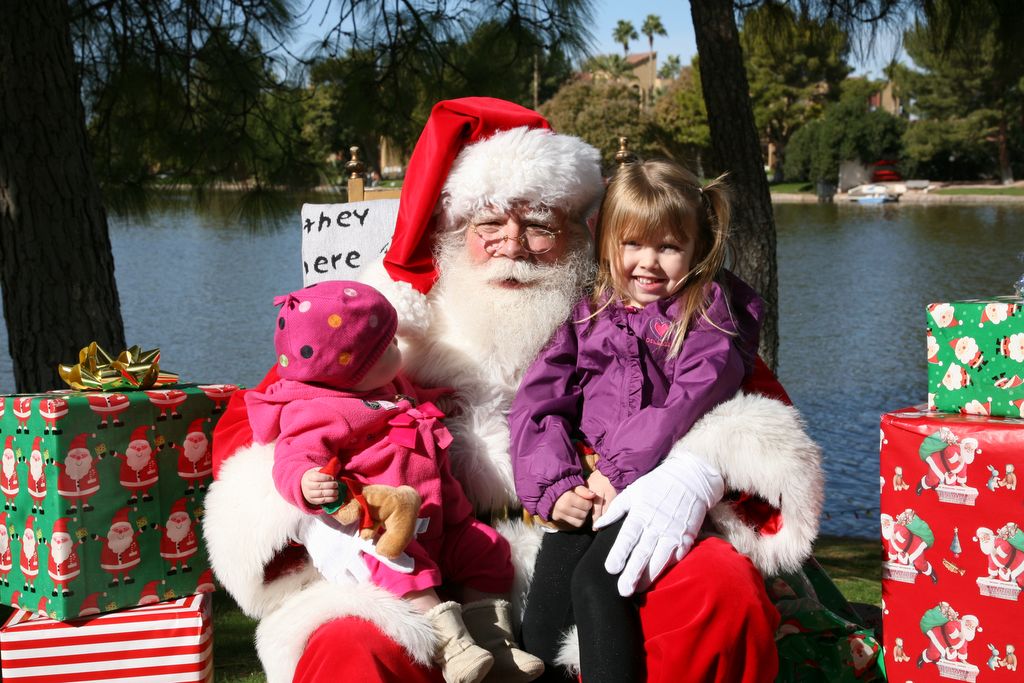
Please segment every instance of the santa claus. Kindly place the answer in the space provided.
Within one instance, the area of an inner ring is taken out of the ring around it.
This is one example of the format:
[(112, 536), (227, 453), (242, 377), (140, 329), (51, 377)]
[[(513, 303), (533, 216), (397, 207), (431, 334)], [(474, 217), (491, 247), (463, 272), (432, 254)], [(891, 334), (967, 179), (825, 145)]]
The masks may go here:
[(146, 434), (150, 427), (140, 426), (132, 432), (129, 443), (124, 453), (116, 453), (117, 457), (122, 461), (119, 479), (121, 486), (132, 494), (127, 501), (127, 505), (134, 505), (140, 498), (144, 501), (151, 501), (152, 497), (148, 492), (158, 481), (159, 472), (157, 463), (153, 455), (153, 450)]
[[(480, 513), (513, 518), (518, 507), (512, 480), (506, 414), (526, 366), (569, 312), (593, 273), (585, 221), (602, 191), (598, 152), (578, 139), (553, 134), (538, 113), (485, 97), (438, 103), (410, 160), (391, 247), (382, 264), (366, 277), (390, 298), (400, 313), (399, 336), (409, 373), (420, 383), (455, 387), (460, 410), (446, 421), (455, 439), (450, 451), (453, 469)], [(741, 395), (708, 413), (649, 477), (637, 481), (616, 553), (627, 560), (620, 578), (625, 590), (647, 589), (668, 565), (678, 562), (646, 595), (641, 614), (650, 680), (674, 680), (681, 670), (700, 680), (771, 681), (778, 670), (774, 638), (778, 617), (754, 563), (766, 574), (799, 567), (810, 551), (821, 507), (823, 484), (817, 447), (808, 439), (793, 408), (763, 396)], [(270, 475), (274, 445), (252, 445), (241, 390), (234, 395), (213, 436), (216, 479), (207, 495), (203, 529), (216, 576), (249, 615), (260, 619), (258, 649), (269, 682), (341, 679), (406, 682), (436, 680), (437, 671), (428, 668), (437, 645), (430, 626), (406, 604), (362, 583), (344, 591), (320, 578), (301, 550), (290, 545), (303, 514), (275, 495)], [(722, 502), (710, 512), (711, 521), (730, 539), (702, 538), (686, 553), (685, 521), (675, 512), (694, 504), (681, 487), (668, 486), (694, 457), (723, 474), (731, 486), (782, 506), (756, 521), (740, 506)], [(484, 208), (500, 211), (523, 204), (553, 213), (560, 226), (555, 248), (539, 256), (526, 251), (516, 238), (521, 226), (509, 224), (500, 248), (488, 251), (467, 227), (469, 217)], [(514, 521), (498, 525), (514, 547), (519, 597), (526, 592), (540, 531)], [(277, 378), (272, 370), (261, 389)]]
[(928, 663), (935, 663), (941, 660), (962, 663), (967, 661), (968, 645), (982, 629), (976, 616), (972, 615), (961, 616), (945, 601), (923, 614), (920, 624), (921, 631), (928, 638), (928, 646), (920, 655), (917, 664), (919, 668)]
[(205, 491), (207, 480), (211, 477), (213, 468), (212, 455), (209, 446), (209, 440), (203, 429), (203, 423), (209, 421), (199, 417), (191, 423), (179, 451), (177, 466), (179, 475), (188, 485), (185, 491), (186, 495), (192, 494), (197, 486), (200, 491)]
[(42, 400), (39, 405), (40, 414), (44, 421), (44, 428), (43, 433), (57, 435), (62, 434), (63, 430), (58, 426), (59, 421), (66, 417), (68, 410), (68, 403), (66, 399), (57, 397), (50, 397)]
[(31, 417), (33, 397), (15, 397), (13, 400), (13, 412), (17, 421), (17, 426), (15, 431), (17, 434), (29, 432), (28, 422)]
[(87, 446), (88, 434), (82, 433), (73, 438), (64, 459), (63, 463), (57, 463), (58, 471), (58, 493), (61, 498), (68, 500), (72, 504), (66, 509), (65, 514), (75, 514), (80, 506), (83, 511), (93, 511), (93, 506), (87, 501), (100, 490), (100, 481), (92, 451)]
[(986, 527), (979, 527), (976, 532), (974, 538), (979, 544), (980, 549), (988, 558), (988, 578), (1015, 584), (1024, 590), (1024, 534), (1017, 525), (1011, 521), (995, 532)]
[(34, 517), (30, 516), (26, 519), (24, 531), (21, 538), (20, 568), (24, 581), (22, 590), (35, 593), (36, 589), (34, 584), (39, 572), (38, 543), (44, 540), (41, 535), (37, 535)]
[(948, 428), (944, 427), (925, 438), (919, 448), (919, 456), (929, 469), (919, 482), (916, 489), (917, 495), (921, 495), (924, 490), (932, 490), (941, 485), (950, 486), (966, 486), (968, 477), (967, 468), (974, 461), (979, 445), (975, 437), (967, 437), (961, 440)]
[(32, 508), (32, 514), (43, 514), (47, 490), (44, 458), (41, 449), (41, 437), (36, 437), (33, 442), (32, 450), (28, 462), (28, 471), (27, 488), (33, 503)]
[(48, 544), (49, 548), (48, 573), (54, 585), (52, 592), (53, 596), (61, 595), (66, 597), (74, 593), (69, 587), (70, 582), (80, 574), (80, 564), (77, 550), (81, 543), (76, 541), (68, 531), (68, 518), (62, 517), (55, 522)]
[(198, 551), (198, 544), (191, 518), (186, 508), (186, 498), (181, 498), (173, 505), (165, 526), (161, 544), (160, 555), (169, 566), (167, 575), (173, 575), (177, 573), (179, 564), (183, 574), (192, 571), (187, 561)]
[(938, 576), (925, 555), (926, 550), (934, 544), (934, 535), (927, 523), (911, 509), (907, 509), (895, 518), (885, 512), (881, 516), (881, 534), (886, 543), (888, 561), (907, 566), (912, 566), (920, 573), (930, 578), (934, 584), (938, 581)]
[(136, 530), (129, 521), (129, 514), (127, 508), (122, 508), (113, 516), (106, 538), (94, 534), (92, 539), (103, 543), (100, 561), (100, 568), (111, 576), (109, 587), (117, 586), (122, 582), (126, 585), (134, 583), (134, 579), (130, 574), (141, 562), (140, 548), (137, 538), (141, 532)]
[(11, 541), (6, 512), (0, 512), (0, 586), (9, 587), (9, 574), (13, 567), (13, 560), (10, 542)]
[(6, 439), (4, 449), (0, 461), (0, 489), (5, 499), (4, 510), (17, 510), (16, 501), (20, 488), (17, 467), (17, 458), (14, 448), (14, 437), (9, 435)]

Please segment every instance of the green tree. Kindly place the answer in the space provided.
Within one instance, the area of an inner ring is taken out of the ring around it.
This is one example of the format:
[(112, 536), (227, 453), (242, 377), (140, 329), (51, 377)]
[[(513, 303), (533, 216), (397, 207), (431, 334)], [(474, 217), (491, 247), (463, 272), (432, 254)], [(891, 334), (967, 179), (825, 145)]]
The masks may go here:
[(701, 92), (700, 76), (695, 57), (693, 66), (679, 70), (678, 77), (664, 89), (653, 108), (653, 117), (663, 145), (670, 156), (684, 163), (700, 176), (704, 175), (704, 164), (709, 152), (711, 143), (706, 110)]
[[(989, 147), (991, 162), (982, 171), (993, 169), (1005, 183), (1013, 182), (1011, 141), (1024, 122), (1024, 60), (1020, 56), (1019, 40), (1024, 33), (1024, 4), (994, 0), (974, 0), (970, 2), (934, 0), (930, 15), (916, 23), (904, 36), (907, 53), (921, 70), (900, 67), (896, 73), (901, 93), (909, 103), (910, 111), (921, 119), (908, 130), (908, 152), (913, 155), (912, 162), (923, 168), (942, 169), (942, 157), (956, 157), (959, 161), (948, 168), (951, 173), (960, 174), (977, 164), (979, 148)], [(928, 139), (929, 131), (939, 131), (943, 144)]]
[(651, 156), (662, 152), (651, 117), (639, 109), (640, 99), (637, 89), (623, 83), (606, 81), (592, 82), (574, 81), (563, 86), (552, 99), (542, 105), (541, 112), (559, 132), (578, 136), (601, 150), (603, 164), (607, 170), (614, 168), (614, 156), (618, 148), (618, 137), (624, 135), (630, 138), (630, 149), (642, 156)]
[(816, 19), (805, 13), (798, 14), (785, 5), (765, 4), (745, 15), (740, 38), (745, 57), (756, 124), (766, 142), (774, 146), (775, 153), (773, 181), (781, 183), (787, 143), (795, 131), (806, 122), (819, 117), (827, 103), (838, 99), (839, 84), (851, 70), (846, 60), (850, 48), (846, 35), (834, 21)]
[(653, 41), (655, 35), (665, 37), (668, 35), (666, 30), (662, 23), (660, 16), (653, 14), (648, 14), (642, 25), (640, 32), (644, 34), (648, 39), (649, 45), (649, 51), (653, 53)]
[(678, 77), (682, 68), (680, 59), (678, 55), (668, 55), (658, 71), (658, 77), (663, 80), (672, 80)]
[(588, 59), (580, 69), (585, 73), (591, 74), (596, 80), (628, 81), (637, 80), (634, 70), (627, 60), (618, 55), (610, 54), (606, 55), (597, 55)]
[(624, 51), (623, 56), (628, 58), (629, 41), (638, 39), (638, 34), (633, 24), (629, 21), (619, 19), (613, 31), (613, 39), (618, 43), (622, 45)]
[(837, 182), (841, 162), (850, 160), (868, 163), (883, 159), (901, 157), (906, 121), (880, 109), (870, 109), (867, 97), (882, 84), (864, 79), (850, 79), (845, 87), (841, 100), (827, 108), (823, 117), (808, 123), (794, 134), (786, 162), (786, 176), (791, 179)]

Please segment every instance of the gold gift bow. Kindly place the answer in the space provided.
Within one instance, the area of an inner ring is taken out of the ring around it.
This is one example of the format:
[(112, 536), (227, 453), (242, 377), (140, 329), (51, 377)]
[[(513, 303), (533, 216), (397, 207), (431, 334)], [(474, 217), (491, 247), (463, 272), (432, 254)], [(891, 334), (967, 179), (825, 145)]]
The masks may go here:
[(59, 365), (60, 378), (75, 390), (143, 389), (176, 383), (178, 379), (178, 374), (159, 371), (160, 352), (159, 348), (144, 351), (137, 345), (122, 351), (115, 359), (94, 341), (79, 351), (79, 362), (74, 365)]

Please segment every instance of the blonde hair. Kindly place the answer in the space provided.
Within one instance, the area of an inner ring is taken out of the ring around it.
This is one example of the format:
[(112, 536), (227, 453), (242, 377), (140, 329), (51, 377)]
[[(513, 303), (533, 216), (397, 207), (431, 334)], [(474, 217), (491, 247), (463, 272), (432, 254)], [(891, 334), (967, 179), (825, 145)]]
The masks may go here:
[(684, 244), (689, 243), (688, 227), (696, 225), (690, 271), (681, 279), (672, 295), (680, 298), (679, 314), (672, 323), (670, 357), (678, 354), (690, 325), (699, 317), (707, 318), (707, 287), (718, 277), (724, 266), (729, 248), (729, 228), (730, 222), (729, 189), (722, 175), (703, 186), (693, 173), (671, 160), (649, 160), (622, 165), (610, 182), (601, 205), (595, 237), (595, 247), (598, 273), (593, 294), (594, 316), (616, 300), (628, 300), (622, 268), (621, 244), (626, 241), (661, 241), (667, 234)]

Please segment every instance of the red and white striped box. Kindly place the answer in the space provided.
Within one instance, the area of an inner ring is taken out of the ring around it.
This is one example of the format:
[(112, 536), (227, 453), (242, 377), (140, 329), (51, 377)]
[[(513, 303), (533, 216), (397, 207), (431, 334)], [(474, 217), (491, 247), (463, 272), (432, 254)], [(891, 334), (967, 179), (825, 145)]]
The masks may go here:
[(0, 653), (3, 681), (42, 683), (104, 683), (112, 681), (139, 683), (164, 683), (209, 682), (213, 680), (213, 648), (210, 594), (201, 594), (175, 600), (135, 607), (86, 618), (62, 622), (26, 610), (17, 610), (0, 630)]

